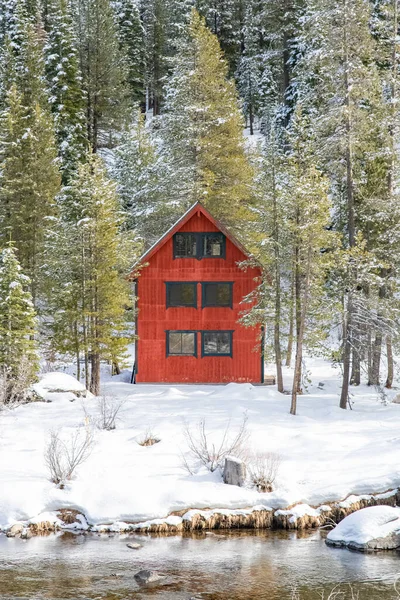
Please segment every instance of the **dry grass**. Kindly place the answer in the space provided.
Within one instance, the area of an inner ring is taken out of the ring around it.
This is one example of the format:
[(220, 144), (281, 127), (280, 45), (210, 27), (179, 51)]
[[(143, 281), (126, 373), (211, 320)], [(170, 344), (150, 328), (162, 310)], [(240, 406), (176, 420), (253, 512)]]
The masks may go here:
[(148, 428), (144, 433), (142, 436), (141, 435), (137, 441), (137, 442), (140, 446), (147, 447), (152, 446), (155, 444), (159, 443), (161, 440), (158, 436), (154, 434), (151, 428)]

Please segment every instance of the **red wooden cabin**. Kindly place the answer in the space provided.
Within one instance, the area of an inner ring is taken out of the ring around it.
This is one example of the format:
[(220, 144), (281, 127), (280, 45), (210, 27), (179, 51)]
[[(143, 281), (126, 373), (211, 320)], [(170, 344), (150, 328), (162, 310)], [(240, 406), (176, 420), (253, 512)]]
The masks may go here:
[(261, 347), (261, 327), (244, 327), (238, 321), (244, 307), (241, 300), (254, 289), (261, 272), (259, 268), (242, 269), (237, 265), (249, 257), (242, 245), (199, 203), (195, 203), (175, 224), (169, 231), (142, 256), (139, 263), (142, 267), (136, 280), (137, 310), (137, 334), (135, 364), (135, 382), (140, 383), (217, 383), (240, 382), (264, 383), (264, 372)]

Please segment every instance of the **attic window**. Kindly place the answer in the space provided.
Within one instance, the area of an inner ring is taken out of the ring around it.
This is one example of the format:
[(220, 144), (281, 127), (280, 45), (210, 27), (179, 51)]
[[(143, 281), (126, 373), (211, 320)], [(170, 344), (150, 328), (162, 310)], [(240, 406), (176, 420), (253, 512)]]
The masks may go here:
[(195, 258), (199, 259), (206, 258), (225, 258), (225, 235), (220, 232), (188, 233), (175, 233), (173, 244), (174, 250), (174, 258)]
[(174, 257), (176, 258), (197, 257), (197, 238), (196, 234), (186, 233), (177, 233), (174, 237)]

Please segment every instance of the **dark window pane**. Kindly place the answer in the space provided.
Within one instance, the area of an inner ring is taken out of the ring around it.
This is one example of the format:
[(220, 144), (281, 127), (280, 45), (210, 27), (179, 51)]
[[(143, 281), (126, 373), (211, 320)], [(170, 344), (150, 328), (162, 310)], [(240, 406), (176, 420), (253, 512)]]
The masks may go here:
[(204, 354), (219, 354), (224, 355), (231, 354), (231, 332), (203, 332), (203, 346)]
[(196, 284), (192, 283), (169, 283), (167, 287), (168, 293), (168, 306), (196, 306)]
[(196, 355), (195, 340), (195, 332), (168, 332), (168, 353), (174, 355)]
[(203, 253), (203, 256), (208, 257), (214, 257), (223, 256), (223, 244), (224, 238), (223, 234), (217, 233), (211, 233), (207, 234), (204, 234), (203, 239), (203, 245), (202, 249)]
[(232, 306), (232, 288), (231, 284), (227, 283), (205, 283), (204, 286), (204, 306)]
[(197, 244), (196, 243), (196, 235), (188, 233), (176, 233), (174, 240), (174, 253), (175, 257), (196, 257)]

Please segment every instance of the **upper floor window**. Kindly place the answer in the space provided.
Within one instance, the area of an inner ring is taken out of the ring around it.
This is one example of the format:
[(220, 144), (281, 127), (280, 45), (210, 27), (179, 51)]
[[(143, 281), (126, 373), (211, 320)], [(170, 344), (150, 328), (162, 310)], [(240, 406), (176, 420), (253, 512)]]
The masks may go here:
[(202, 307), (228, 307), (232, 308), (233, 304), (233, 282), (202, 282)]
[(204, 258), (225, 258), (225, 235), (219, 232), (199, 233), (180, 232), (175, 234), (173, 240), (174, 258), (195, 258), (199, 259)]
[(177, 233), (174, 237), (174, 258), (181, 258), (190, 257), (195, 258), (197, 255), (197, 235), (190, 233)]
[(167, 307), (197, 307), (197, 284), (194, 282), (166, 282), (166, 303)]

